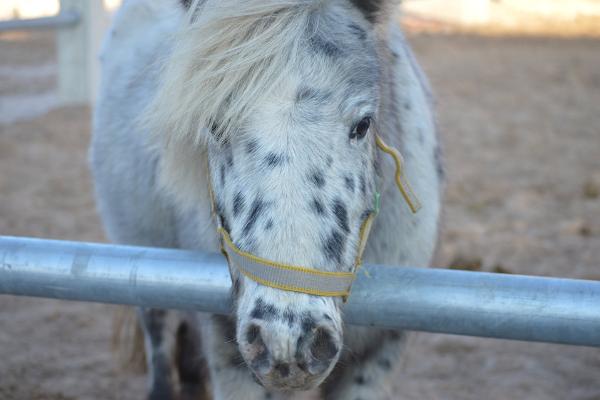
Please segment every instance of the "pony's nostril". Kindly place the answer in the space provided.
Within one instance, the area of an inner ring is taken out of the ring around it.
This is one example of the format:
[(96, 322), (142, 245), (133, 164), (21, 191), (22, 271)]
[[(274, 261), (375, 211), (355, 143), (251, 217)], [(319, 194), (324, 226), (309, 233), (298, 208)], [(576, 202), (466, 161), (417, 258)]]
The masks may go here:
[(260, 334), (260, 329), (258, 325), (254, 324), (250, 325), (246, 332), (246, 341), (250, 344), (252, 344), (259, 338)]
[(317, 360), (323, 362), (327, 362), (333, 359), (337, 354), (339, 350), (332, 336), (328, 330), (324, 328), (318, 328), (315, 332), (312, 344), (311, 343), (310, 351), (313, 357)]
[(250, 324), (245, 331), (245, 339), (247, 343), (245, 350), (246, 352), (244, 356), (247, 362), (251, 367), (253, 369), (260, 374), (266, 373), (271, 367), (270, 354), (264, 340), (260, 326), (256, 324)]

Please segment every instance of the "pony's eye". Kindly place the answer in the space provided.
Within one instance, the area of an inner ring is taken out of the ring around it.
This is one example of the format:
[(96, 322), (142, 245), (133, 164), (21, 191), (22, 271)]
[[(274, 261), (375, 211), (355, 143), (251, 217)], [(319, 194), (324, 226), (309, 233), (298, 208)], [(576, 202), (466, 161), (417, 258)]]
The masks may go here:
[(364, 138), (368, 131), (371, 123), (371, 117), (365, 117), (356, 124), (350, 135), (351, 139), (355, 138), (360, 139)]

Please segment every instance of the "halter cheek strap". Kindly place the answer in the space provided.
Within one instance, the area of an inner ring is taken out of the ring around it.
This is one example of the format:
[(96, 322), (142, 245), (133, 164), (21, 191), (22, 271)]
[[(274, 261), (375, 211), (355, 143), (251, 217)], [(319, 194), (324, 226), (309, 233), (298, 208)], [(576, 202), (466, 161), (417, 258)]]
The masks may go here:
[[(313, 295), (333, 297), (342, 297), (345, 302), (349, 296), (353, 282), (362, 262), (362, 258), (374, 218), (379, 210), (379, 193), (375, 193), (373, 210), (364, 221), (360, 228), (358, 250), (352, 270), (348, 272), (338, 272), (322, 271), (312, 268), (290, 265), (265, 259), (239, 249), (233, 242), (228, 232), (221, 226), (220, 219), (217, 218), (218, 227), (217, 231), (221, 238), (221, 250), (227, 259), (231, 275), (234, 268), (248, 278), (262, 285), (288, 291), (298, 292)], [(413, 213), (416, 213), (421, 206), (405, 178), (402, 170), (403, 162), (401, 154), (395, 149), (386, 145), (377, 134), (375, 143), (383, 151), (392, 156), (396, 165), (396, 171), (395, 178), (397, 186)], [(215, 214), (215, 204), (210, 175), (209, 177), (209, 190), (213, 212)]]

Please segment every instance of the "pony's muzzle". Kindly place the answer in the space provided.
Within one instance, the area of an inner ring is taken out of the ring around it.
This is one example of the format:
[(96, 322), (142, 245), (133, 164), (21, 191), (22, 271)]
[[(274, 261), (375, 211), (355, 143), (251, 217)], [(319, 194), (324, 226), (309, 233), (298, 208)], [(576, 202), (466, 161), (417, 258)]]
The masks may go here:
[(331, 325), (318, 325), (307, 327), (298, 334), (298, 330), (284, 328), (280, 325), (274, 326), (265, 326), (256, 322), (252, 322), (241, 328), (243, 333), (240, 349), (246, 362), (260, 383), (265, 387), (281, 390), (306, 390), (314, 388), (322, 382), (330, 372), (338, 358), (342, 345), (341, 333), (336, 332)]

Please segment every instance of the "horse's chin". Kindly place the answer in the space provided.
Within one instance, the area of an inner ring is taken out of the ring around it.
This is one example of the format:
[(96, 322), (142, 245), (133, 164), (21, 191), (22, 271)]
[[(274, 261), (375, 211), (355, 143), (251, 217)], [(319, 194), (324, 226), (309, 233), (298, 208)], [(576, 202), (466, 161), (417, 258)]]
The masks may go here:
[(252, 370), (253, 377), (256, 382), (268, 390), (279, 392), (285, 392), (308, 391), (316, 388), (326, 379), (326, 375), (320, 377), (310, 376), (301, 376), (291, 377), (284, 380), (275, 380), (268, 377), (262, 377)]

